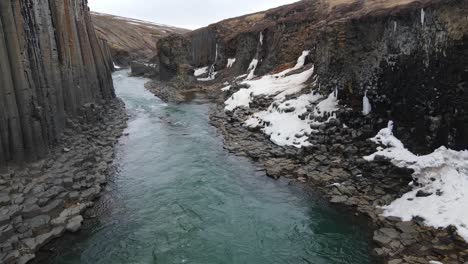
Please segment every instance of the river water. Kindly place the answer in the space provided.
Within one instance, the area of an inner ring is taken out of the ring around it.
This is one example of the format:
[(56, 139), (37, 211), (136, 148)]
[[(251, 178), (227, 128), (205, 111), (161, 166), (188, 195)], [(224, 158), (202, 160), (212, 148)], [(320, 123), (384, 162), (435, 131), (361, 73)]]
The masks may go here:
[(222, 139), (208, 122), (210, 105), (206, 103), (166, 104), (144, 89), (145, 79), (128, 77), (126, 70), (114, 73), (116, 93), (125, 101), (130, 118), (126, 136), (120, 141), (116, 163), (118, 171), (113, 177), (107, 193), (97, 206), (107, 209), (97, 217), (94, 224), (82, 231), (81, 238), (60, 251), (57, 255), (48, 259), (46, 263), (69, 264), (111, 264), (154, 263), (163, 264), (182, 263), (205, 264), (247, 264), (294, 263), (333, 264), (337, 263), (360, 264), (372, 263), (370, 256), (368, 230), (349, 217), (332, 209), (311, 195), (303, 187), (291, 185), (285, 180), (275, 181), (267, 177), (261, 169), (248, 160), (234, 156), (223, 149)]

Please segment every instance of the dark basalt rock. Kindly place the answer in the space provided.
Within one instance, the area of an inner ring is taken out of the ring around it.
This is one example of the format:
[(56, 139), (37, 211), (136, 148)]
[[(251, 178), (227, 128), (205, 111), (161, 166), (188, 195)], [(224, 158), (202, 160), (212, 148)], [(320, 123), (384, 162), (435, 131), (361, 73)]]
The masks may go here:
[(97, 38), (91, 20), (86, 0), (60, 0), (43, 1), (31, 0), (14, 0), (12, 1), (0, 1), (0, 89), (0, 167), (10, 162), (32, 161), (46, 156), (49, 151), (49, 147), (55, 144), (64, 130), (67, 116), (74, 117), (85, 103), (100, 103), (115, 98), (111, 74), (113, 67), (110, 51), (105, 41)]
[(174, 34), (162, 39), (158, 43), (158, 52), (159, 74), (159, 78), (163, 81), (167, 81), (172, 80), (174, 77), (183, 78), (181, 79), (190, 78), (194, 80), (193, 73), (193, 68), (191, 65), (190, 48), (190, 44), (186, 38), (181, 35)]
[(131, 75), (132, 76), (141, 76), (149, 78), (154, 77), (156, 76), (159, 71), (158, 70), (158, 64), (151, 64), (140, 62), (134, 61), (130, 63)]

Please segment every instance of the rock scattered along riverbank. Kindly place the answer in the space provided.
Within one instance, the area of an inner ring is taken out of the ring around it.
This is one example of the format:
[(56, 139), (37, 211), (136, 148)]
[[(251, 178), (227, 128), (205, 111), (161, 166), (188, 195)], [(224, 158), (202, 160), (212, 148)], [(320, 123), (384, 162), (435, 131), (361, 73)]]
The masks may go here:
[(43, 246), (53, 239), (61, 236), (66, 232), (77, 232), (80, 228), (83, 221), (82, 212), (93, 205), (93, 201), (100, 195), (102, 185), (106, 184), (110, 173), (114, 156), (114, 147), (126, 126), (127, 116), (123, 102), (115, 98), (104, 105), (86, 104), (80, 111), (78, 118), (67, 120), (67, 127), (61, 140), (48, 158), (21, 168), (10, 168), (5, 171), (0, 172), (0, 262), (5, 264), (26, 263), (35, 257), (35, 253)]

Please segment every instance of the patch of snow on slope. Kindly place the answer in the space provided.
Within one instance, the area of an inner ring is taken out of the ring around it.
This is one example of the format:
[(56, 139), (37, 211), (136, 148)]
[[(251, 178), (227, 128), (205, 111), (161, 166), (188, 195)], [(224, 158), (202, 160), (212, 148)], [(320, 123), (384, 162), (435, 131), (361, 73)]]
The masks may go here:
[[(273, 100), (272, 104), (265, 110), (253, 114), (245, 121), (244, 125), (253, 128), (260, 128), (266, 134), (270, 136), (270, 140), (274, 143), (281, 146), (293, 146), (299, 148), (312, 145), (308, 141), (310, 134), (317, 132), (310, 126), (324, 123), (315, 119), (325, 117), (328, 112), (331, 116), (338, 108), (337, 90), (326, 97), (312, 91), (304, 94), (302, 91), (308, 85), (304, 84), (314, 75), (314, 66), (302, 72), (289, 75), (292, 71), (303, 68), (305, 63), (305, 58), (309, 55), (309, 51), (304, 51), (298, 60), (296, 66), (274, 75), (267, 75), (255, 80), (244, 80), (241, 84), (245, 85), (249, 88), (242, 88), (231, 96), (225, 103), (225, 111), (232, 111), (239, 107), (249, 108), (254, 100), (259, 97), (268, 97)], [(232, 86), (227, 86), (222, 90), (228, 90)], [(289, 100), (289, 96), (298, 96)], [(316, 105), (312, 112), (309, 110)]]
[(256, 113), (249, 119), (245, 123), (246, 126), (253, 127), (257, 127), (261, 126), (264, 133), (270, 136), (270, 140), (274, 143), (281, 146), (286, 146), (286, 145), (298, 147), (308, 146), (312, 145), (308, 141), (308, 136), (314, 131), (311, 127), (310, 120), (303, 120), (299, 117), (306, 113), (308, 108), (305, 108), (323, 97), (318, 94), (314, 94), (313, 93), (301, 95), (300, 97), (282, 102), (276, 102), (271, 105), (270, 106), (267, 111), (263, 111)]
[(468, 241), (468, 211), (466, 207), (468, 203), (468, 151), (455, 151), (442, 147), (427, 155), (421, 156), (417, 156), (405, 148), (402, 142), (395, 137), (392, 132), (393, 124), (391, 121), (388, 127), (380, 131), (372, 140), (386, 147), (386, 148), (379, 147), (377, 152), (364, 158), (369, 161), (373, 161), (377, 156), (385, 158), (389, 160), (396, 166), (402, 168), (408, 168), (414, 170), (413, 176), (414, 181), (418, 183), (413, 190), (407, 193), (387, 206), (383, 207), (384, 211), (384, 216), (393, 216), (402, 218), (403, 221), (408, 221), (417, 216), (421, 217), (425, 220), (425, 224), (437, 228), (445, 228), (451, 225), (457, 227), (458, 232), (464, 239)]
[(337, 96), (338, 98), (338, 91), (336, 90), (330, 94), (327, 98), (319, 103), (314, 110), (314, 111), (313, 115), (323, 117), (327, 114), (331, 116), (335, 115), (334, 114), (338, 109), (338, 104), (339, 102)]
[(231, 68), (234, 64), (236, 62), (236, 58), (230, 58), (229, 57), (228, 62), (226, 67), (228, 68)]
[(295, 94), (300, 91), (307, 85), (303, 84), (313, 75), (314, 69), (312, 68), (301, 73), (284, 77), (281, 78), (273, 75), (267, 75), (257, 80), (245, 81), (241, 84), (247, 84), (250, 88), (242, 88), (231, 96), (225, 103), (225, 110), (231, 111), (238, 107), (248, 107), (255, 96), (275, 96), (275, 99), (283, 99), (287, 95)]
[(205, 66), (207, 67), (203, 67), (195, 69), (194, 76), (197, 77), (207, 73), (209, 69), (209, 66)]
[(282, 77), (293, 71), (297, 70), (302, 68), (305, 64), (306, 57), (310, 54), (310, 51), (306, 50), (307, 51), (303, 51), (302, 55), (298, 58), (296, 65), (292, 68), (284, 70), (284, 71), (277, 74), (275, 76)]
[(249, 73), (246, 79), (246, 80), (250, 80), (254, 78), (255, 78), (255, 77), (254, 73), (258, 65), (258, 59), (253, 59), (250, 64), (248, 68)]
[(232, 86), (231, 85), (227, 85), (227, 86), (221, 89), (221, 91), (229, 91), (230, 90)]

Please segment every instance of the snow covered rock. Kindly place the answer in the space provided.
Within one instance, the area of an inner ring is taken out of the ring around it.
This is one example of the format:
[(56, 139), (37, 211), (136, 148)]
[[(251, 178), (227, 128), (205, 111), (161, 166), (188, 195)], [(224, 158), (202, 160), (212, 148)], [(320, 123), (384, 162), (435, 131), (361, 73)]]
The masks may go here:
[(408, 168), (414, 171), (413, 176), (414, 182), (410, 183), (415, 188), (393, 202), (389, 205), (383, 207), (384, 211), (384, 216), (392, 216), (399, 217), (404, 221), (409, 221), (416, 217), (420, 217), (424, 219), (426, 225), (432, 226), (436, 228), (445, 228), (451, 226), (455, 226), (462, 237), (468, 241), (468, 210), (463, 210), (468, 203), (468, 151), (455, 151), (442, 147), (427, 155), (419, 156), (414, 154), (404, 147), (403, 143), (392, 134), (393, 122), (390, 121), (388, 127), (381, 130), (376, 137), (371, 140), (384, 146), (386, 148), (379, 147), (377, 152), (364, 158), (369, 161), (373, 161), (378, 157), (382, 157), (389, 160), (396, 166), (402, 168)]

